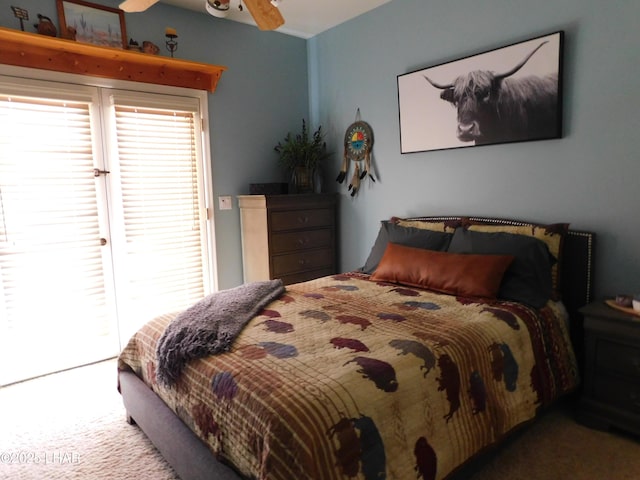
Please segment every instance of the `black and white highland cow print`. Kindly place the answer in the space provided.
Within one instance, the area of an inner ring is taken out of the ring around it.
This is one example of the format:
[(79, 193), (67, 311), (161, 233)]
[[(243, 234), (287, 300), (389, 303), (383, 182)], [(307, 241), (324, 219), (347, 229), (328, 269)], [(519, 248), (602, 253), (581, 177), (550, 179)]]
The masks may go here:
[[(419, 124), (424, 124), (418, 112), (414, 112), (412, 117), (403, 118), (402, 80), (399, 76), (399, 87), (401, 118), (401, 136), (403, 153), (436, 149), (556, 138), (560, 136), (561, 126), (560, 84), (559, 79), (560, 31), (555, 38), (542, 38), (527, 42), (527, 51), (523, 54), (524, 48), (518, 48), (520, 58), (516, 60), (512, 54), (507, 57), (511, 63), (500, 70), (487, 68), (464, 69), (467, 63), (475, 66), (484, 54), (473, 57), (473, 63), (468, 59), (454, 62), (459, 73), (455, 74), (451, 64), (447, 64), (450, 77), (444, 81), (445, 75), (444, 69), (429, 68), (412, 74), (419, 74), (423, 88), (433, 91), (422, 114), (432, 126), (423, 125), (422, 133), (411, 130), (416, 127), (407, 123), (415, 121)], [(496, 56), (513, 46), (491, 52)], [(411, 133), (416, 136), (412, 139), (404, 138)], [(439, 100), (434, 101), (433, 92), (437, 93)], [(541, 57), (538, 62), (534, 65), (535, 57)], [(442, 110), (444, 104), (450, 112)], [(416, 78), (412, 78), (412, 82), (418, 84)]]

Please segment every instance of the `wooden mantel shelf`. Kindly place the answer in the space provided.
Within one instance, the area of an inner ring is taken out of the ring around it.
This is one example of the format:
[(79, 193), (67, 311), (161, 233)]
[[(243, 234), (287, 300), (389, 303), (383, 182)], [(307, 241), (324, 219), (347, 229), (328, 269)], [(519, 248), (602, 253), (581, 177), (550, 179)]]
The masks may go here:
[(15, 30), (0, 27), (0, 64), (4, 64), (115, 79), (189, 88), (214, 92), (218, 81), (226, 67), (195, 62), (125, 50), (105, 47)]

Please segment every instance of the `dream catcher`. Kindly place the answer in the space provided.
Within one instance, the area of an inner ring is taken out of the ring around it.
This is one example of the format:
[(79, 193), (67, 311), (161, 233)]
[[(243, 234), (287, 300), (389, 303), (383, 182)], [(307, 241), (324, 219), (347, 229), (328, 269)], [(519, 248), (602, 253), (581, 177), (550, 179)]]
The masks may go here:
[[(354, 171), (348, 187), (352, 197), (356, 195), (360, 186), (360, 182), (368, 175), (375, 183), (375, 179), (371, 172), (371, 156), (373, 144), (373, 132), (369, 124), (360, 120), (360, 112), (358, 108), (356, 117), (356, 121), (349, 126), (346, 131), (344, 141), (344, 150), (343, 161), (340, 172), (336, 180), (338, 183), (342, 183), (346, 178), (349, 167), (349, 161), (355, 162)], [(361, 161), (365, 164), (361, 168)]]

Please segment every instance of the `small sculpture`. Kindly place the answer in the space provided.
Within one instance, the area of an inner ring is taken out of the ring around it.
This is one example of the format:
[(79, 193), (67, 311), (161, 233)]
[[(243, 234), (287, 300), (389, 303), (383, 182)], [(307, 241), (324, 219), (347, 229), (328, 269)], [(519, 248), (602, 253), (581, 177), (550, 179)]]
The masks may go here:
[(71, 26), (67, 26), (66, 31), (65, 31), (61, 34), (61, 38), (62, 38), (75, 41), (77, 32), (75, 28)]
[(37, 33), (44, 35), (55, 37), (57, 36), (57, 30), (50, 18), (40, 14), (36, 14), (39, 20), (39, 24), (34, 24), (34, 26), (37, 30)]
[(156, 55), (159, 53), (159, 47), (157, 46), (153, 43), (149, 41), (143, 41), (142, 47), (142, 51), (145, 53)]
[(134, 38), (130, 38), (128, 46), (128, 49), (133, 51), (142, 52), (142, 50), (138, 42), (133, 39)]
[(29, 19), (29, 15), (27, 10), (19, 7), (14, 6), (10, 6), (14, 14), (14, 16), (20, 20), (20, 25), (21, 31), (24, 31), (24, 20), (28, 20)]

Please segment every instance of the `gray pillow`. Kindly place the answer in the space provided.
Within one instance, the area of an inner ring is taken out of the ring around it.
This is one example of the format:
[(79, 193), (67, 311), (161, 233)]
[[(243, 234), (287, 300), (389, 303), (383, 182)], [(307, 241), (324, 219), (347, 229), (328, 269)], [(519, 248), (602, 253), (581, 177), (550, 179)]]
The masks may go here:
[(411, 227), (403, 227), (389, 221), (382, 221), (378, 235), (364, 266), (359, 269), (359, 271), (369, 274), (373, 273), (377, 267), (386, 249), (388, 243), (390, 242), (410, 247), (442, 251), (446, 250), (454, 234)]
[(551, 269), (555, 261), (546, 244), (537, 238), (521, 235), (501, 232), (493, 233), (470, 231), (463, 228), (457, 228), (448, 247), (448, 252), (459, 253), (513, 255), (515, 259), (505, 273), (498, 294), (498, 298), (515, 301), (538, 308), (543, 307), (551, 297), (552, 291), (552, 276)]

